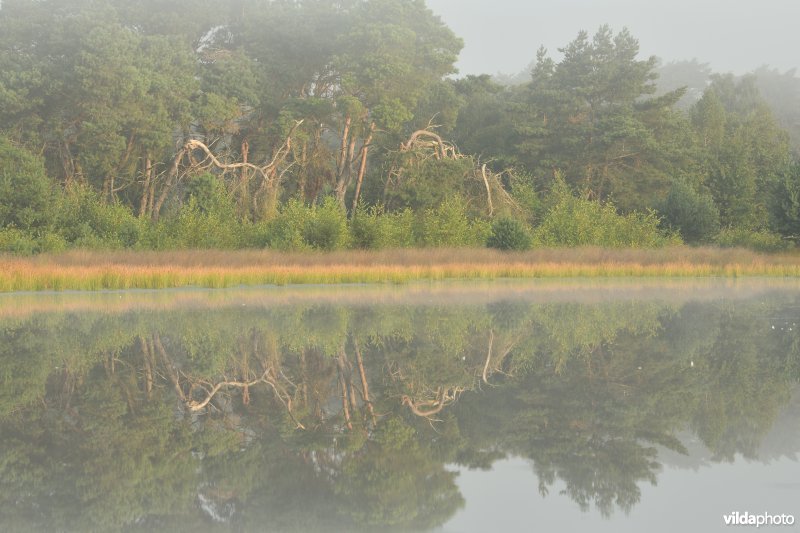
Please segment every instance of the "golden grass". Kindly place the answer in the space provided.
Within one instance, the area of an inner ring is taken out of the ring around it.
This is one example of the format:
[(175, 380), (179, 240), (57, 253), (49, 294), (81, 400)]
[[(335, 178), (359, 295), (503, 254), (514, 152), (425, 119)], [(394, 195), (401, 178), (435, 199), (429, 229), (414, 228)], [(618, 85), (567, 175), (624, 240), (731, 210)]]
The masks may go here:
[(636, 249), (624, 250), (596, 248), (555, 249), (508, 253), (484, 249), (429, 249), (374, 251), (347, 251), (328, 253), (284, 253), (269, 251), (71, 252), (25, 258), (0, 256), (0, 291), (135, 289), (153, 289), (187, 287), (215, 288), (263, 285), (360, 283), (402, 283), (417, 280), (525, 278), (616, 277), (726, 277), (757, 276), (800, 277), (800, 254), (765, 255), (738, 249), (673, 247), (653, 250)]

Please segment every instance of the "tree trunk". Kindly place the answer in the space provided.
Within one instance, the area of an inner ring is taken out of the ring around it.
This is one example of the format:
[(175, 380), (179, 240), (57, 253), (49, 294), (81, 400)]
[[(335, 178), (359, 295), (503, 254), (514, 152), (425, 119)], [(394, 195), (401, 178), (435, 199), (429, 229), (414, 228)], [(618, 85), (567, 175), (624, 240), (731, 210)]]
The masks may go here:
[(355, 212), (357, 206), (361, 188), (367, 165), (368, 152), (371, 144), (376, 125), (373, 121), (370, 126), (369, 134), (361, 150), (361, 160), (357, 180), (355, 193), (352, 204), (352, 212)]
[[(237, 201), (240, 213), (240, 215), (244, 217), (248, 211), (249, 203), (249, 177), (250, 179), (249, 168), (246, 166), (242, 166), (240, 171), (239, 192)], [(249, 144), (247, 140), (243, 140), (241, 145), (242, 163), (248, 163), (249, 149)]]
[(166, 178), (164, 185), (158, 198), (154, 205), (152, 205), (152, 218), (154, 222), (157, 222), (160, 214), (160, 211), (172, 187), (172, 180), (177, 177), (180, 163), (187, 151), (185, 148), (177, 152)]
[(347, 159), (347, 150), (351, 121), (351, 117), (347, 115), (343, 129), (342, 136), (339, 159), (337, 167), (337, 181), (340, 180), (344, 173)]
[(152, 163), (149, 154), (146, 158), (145, 165), (143, 188), (139, 211), (139, 217), (142, 218), (146, 215), (149, 202), (152, 177)]

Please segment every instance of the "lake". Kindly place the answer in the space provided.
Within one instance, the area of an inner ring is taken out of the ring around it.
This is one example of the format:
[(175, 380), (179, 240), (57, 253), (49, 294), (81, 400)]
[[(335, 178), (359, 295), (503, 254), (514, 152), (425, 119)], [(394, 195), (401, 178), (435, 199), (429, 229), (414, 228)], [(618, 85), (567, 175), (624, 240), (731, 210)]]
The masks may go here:
[(447, 532), (514, 531), (720, 531), (746, 520), (788, 521), (800, 513), (800, 281), (756, 280), (571, 280), (282, 287), (244, 289), (0, 294), (0, 531), (426, 531)]

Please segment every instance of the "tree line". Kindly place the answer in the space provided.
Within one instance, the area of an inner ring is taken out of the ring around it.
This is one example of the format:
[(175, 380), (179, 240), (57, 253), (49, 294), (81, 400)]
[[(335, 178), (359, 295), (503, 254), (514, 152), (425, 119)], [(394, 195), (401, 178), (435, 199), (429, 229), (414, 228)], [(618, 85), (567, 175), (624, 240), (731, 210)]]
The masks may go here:
[(24, 254), (75, 247), (96, 248), (276, 247), (315, 248), (488, 245), (503, 248), (581, 244), (655, 246), (676, 242), (744, 245), (767, 250), (783, 248), (800, 232), (800, 167), (797, 162), (796, 103), (800, 86), (793, 72), (781, 74), (766, 68), (746, 77), (710, 73), (698, 63), (660, 66), (655, 58), (640, 59), (637, 40), (626, 30), (615, 33), (604, 25), (592, 37), (584, 31), (564, 47), (559, 62), (540, 48), (527, 82), (505, 87), (487, 75), (456, 77), (455, 63), (463, 42), (419, 0), (272, 1), (240, 0), (227, 2), (147, 0), (134, 5), (118, 0), (9, 0), (0, 7), (0, 249)]

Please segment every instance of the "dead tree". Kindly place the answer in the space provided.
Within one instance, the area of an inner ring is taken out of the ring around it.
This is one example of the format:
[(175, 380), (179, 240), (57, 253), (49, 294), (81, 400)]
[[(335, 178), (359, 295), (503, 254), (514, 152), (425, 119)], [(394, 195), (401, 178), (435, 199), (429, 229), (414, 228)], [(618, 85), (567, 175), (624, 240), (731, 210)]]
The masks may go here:
[[(295, 122), (281, 145), (274, 151), (271, 159), (263, 165), (257, 165), (247, 161), (249, 145), (243, 144), (244, 161), (230, 163), (221, 161), (204, 142), (194, 139), (188, 140), (176, 154), (166, 176), (166, 181), (158, 198), (152, 206), (152, 218), (157, 220), (161, 209), (169, 194), (186, 174), (209, 171), (215, 168), (225, 173), (237, 171), (239, 175), (239, 187), (248, 187), (251, 176), (261, 178), (257, 191), (253, 198), (253, 211), (259, 210), (259, 196), (264, 198), (263, 210), (273, 209), (277, 200), (277, 191), (286, 172), (292, 166), (285, 163), (292, 151), (292, 139), (296, 130), (304, 121), (300, 120)], [(194, 155), (198, 151), (204, 155), (203, 159), (197, 160)], [(240, 195), (246, 196), (246, 191), (240, 191)]]

